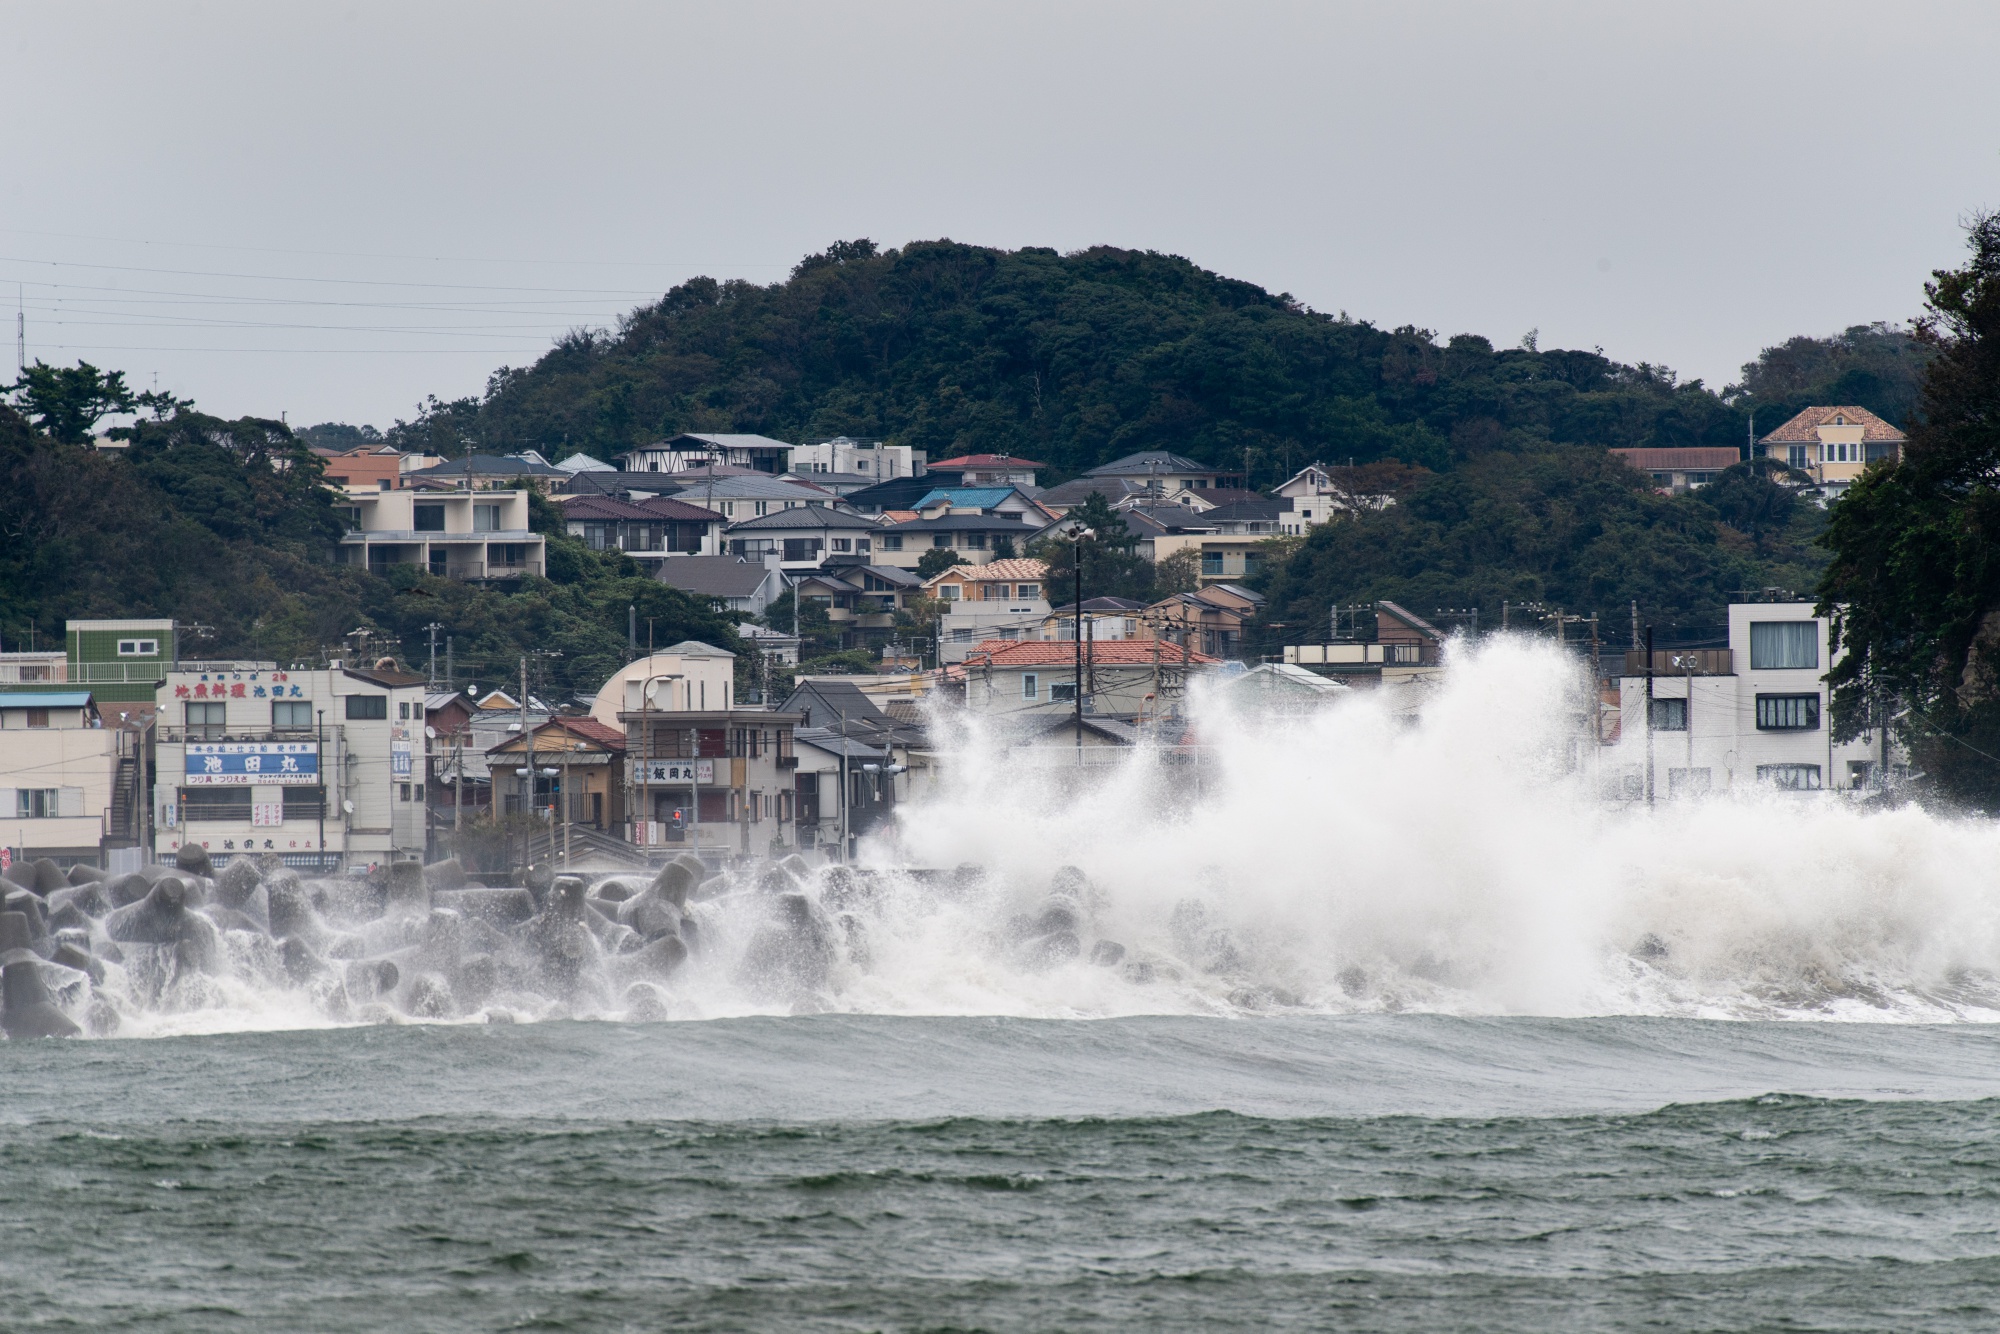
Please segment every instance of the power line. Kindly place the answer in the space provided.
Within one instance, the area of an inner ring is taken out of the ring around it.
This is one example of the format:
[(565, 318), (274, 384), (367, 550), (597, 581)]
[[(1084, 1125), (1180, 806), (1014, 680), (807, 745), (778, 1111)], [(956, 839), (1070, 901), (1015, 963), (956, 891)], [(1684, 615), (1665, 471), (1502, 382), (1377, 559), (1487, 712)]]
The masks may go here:
[(733, 262), (721, 264), (675, 260), (576, 260), (487, 258), (437, 255), (429, 256), (391, 253), (279, 248), (230, 244), (181, 242), (0, 227), (0, 234), (35, 236), (173, 248), (330, 257), (406, 260), (439, 263), (616, 267), (716, 268), (722, 270), (743, 268), (790, 269), (792, 265), (764, 262)]
[(472, 284), (340, 278), (297, 277), (285, 275), (193, 270), (39, 259), (32, 257), (0, 255), (0, 262), (120, 272), (148, 273), (175, 276), (199, 276), (241, 280), (336, 285), (506, 292), (548, 292), (633, 297), (649, 297), (655, 294), (651, 290), (586, 288), (496, 284)]

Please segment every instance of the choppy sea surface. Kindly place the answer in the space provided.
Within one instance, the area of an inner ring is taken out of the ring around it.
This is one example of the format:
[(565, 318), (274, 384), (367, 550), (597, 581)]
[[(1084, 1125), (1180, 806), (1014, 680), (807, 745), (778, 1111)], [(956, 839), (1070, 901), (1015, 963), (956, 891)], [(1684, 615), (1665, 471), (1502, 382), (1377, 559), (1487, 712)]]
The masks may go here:
[(0, 1326), (10, 1330), (956, 1330), (1321, 1328), (1363, 1330), (1992, 1330), (2000, 1312), (2000, 1027), (1635, 1018), (1547, 1019), (1396, 1015), (1066, 1020), (825, 1015), (674, 1023), (394, 1026), (0, 1046)]

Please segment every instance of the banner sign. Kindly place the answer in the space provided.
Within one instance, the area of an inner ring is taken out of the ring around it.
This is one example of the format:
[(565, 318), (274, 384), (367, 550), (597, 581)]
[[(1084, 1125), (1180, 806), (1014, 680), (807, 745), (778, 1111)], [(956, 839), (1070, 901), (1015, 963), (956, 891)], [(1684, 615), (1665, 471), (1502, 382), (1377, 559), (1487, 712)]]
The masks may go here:
[(185, 782), (187, 786), (230, 785), (315, 785), (319, 782), (317, 742), (238, 742), (234, 743), (188, 743), (185, 748)]
[(714, 760), (695, 760), (691, 761), (648, 761), (641, 764), (642, 782), (653, 784), (688, 782), (710, 784), (714, 782)]
[(413, 772), (413, 748), (410, 740), (392, 740), (391, 747), (392, 777), (409, 778)]

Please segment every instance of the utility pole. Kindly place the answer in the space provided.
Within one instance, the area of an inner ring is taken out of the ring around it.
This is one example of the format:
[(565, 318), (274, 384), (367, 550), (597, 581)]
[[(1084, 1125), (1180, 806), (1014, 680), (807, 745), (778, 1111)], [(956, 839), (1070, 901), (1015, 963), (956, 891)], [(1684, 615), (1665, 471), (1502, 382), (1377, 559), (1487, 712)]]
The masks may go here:
[(1633, 651), (1638, 651), (1641, 646), (1640, 626), (1636, 600), (1633, 600), (1630, 605), (1631, 629), (1631, 647)]
[(1083, 682), (1083, 614), (1081, 577), (1082, 553), (1082, 538), (1079, 534), (1074, 546), (1073, 557), (1075, 584), (1074, 678), (1073, 699), (1075, 728), (1076, 762), (1079, 770), (1083, 763), (1083, 737), (1082, 714)]
[(24, 284), (17, 284), (17, 379), (25, 373), (25, 323), (24, 300)]
[[(523, 750), (526, 779), (523, 795), (523, 814), (532, 816), (533, 810), (534, 775), (534, 758), (532, 737), (528, 725), (528, 685), (527, 658), (524, 654), (520, 660), (520, 672), (519, 729), (523, 743)], [(529, 863), (529, 841), (531, 836), (527, 831), (531, 826), (524, 823), (523, 868)]]
[(1645, 726), (1646, 748), (1645, 798), (1649, 809), (1655, 804), (1654, 743), (1654, 678), (1653, 629), (1650, 625), (1645, 628), (1644, 642), (1646, 695), (1646, 722)]
[(455, 692), (457, 690), (455, 672), (454, 637), (447, 634), (446, 640), (447, 682), (450, 689)]
[(426, 626), (429, 653), (427, 689), (432, 692), (437, 691), (437, 633), (444, 628), (440, 623), (433, 621)]

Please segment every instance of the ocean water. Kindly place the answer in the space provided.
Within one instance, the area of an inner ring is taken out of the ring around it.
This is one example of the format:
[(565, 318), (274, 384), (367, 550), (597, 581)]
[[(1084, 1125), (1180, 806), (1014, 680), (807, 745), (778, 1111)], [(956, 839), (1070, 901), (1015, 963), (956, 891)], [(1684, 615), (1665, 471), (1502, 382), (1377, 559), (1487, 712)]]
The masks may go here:
[(679, 1023), (392, 1026), (0, 1047), (0, 1326), (12, 1329), (586, 1330), (1357, 1329), (1370, 1330), (1985, 1330), (2000, 1315), (2000, 1033), (1989, 1026), (1397, 1016), (1038, 1020), (824, 1015)]
[(0, 1043), (0, 1330), (957, 1330), (1322, 1328), (1364, 1330), (1992, 1330), (2000, 1312), (2000, 825), (1754, 790), (1645, 810), (1607, 808), (1575, 738), (1580, 681), (1545, 647), (1503, 640), (1462, 652), (1414, 722), (1365, 694), (1308, 717), (1244, 717), (1207, 698), (1192, 702), (1208, 760), (1194, 786), (1141, 761), (1080, 786), (941, 718), (950, 779), (864, 846), (860, 873), (792, 865), (714, 878), (669, 911), (643, 878), (554, 887), (519, 921), (447, 893), (390, 894), (346, 881), (188, 884), (184, 902), (54, 892), (42, 976), (84, 1039)]

